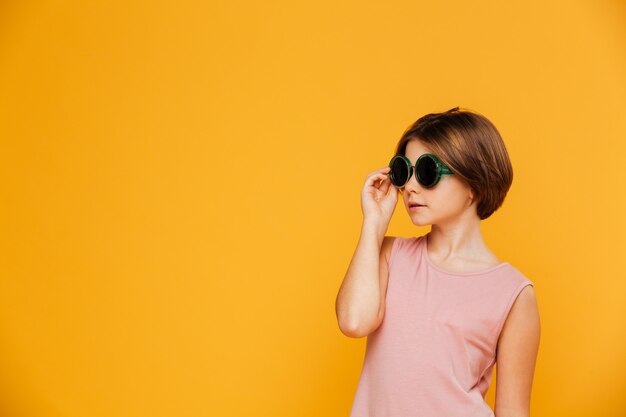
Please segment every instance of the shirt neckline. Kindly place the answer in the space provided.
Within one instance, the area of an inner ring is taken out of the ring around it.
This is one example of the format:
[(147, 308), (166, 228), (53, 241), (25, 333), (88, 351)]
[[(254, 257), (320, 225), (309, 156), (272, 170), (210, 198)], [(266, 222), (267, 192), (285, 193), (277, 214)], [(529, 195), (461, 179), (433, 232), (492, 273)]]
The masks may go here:
[(427, 237), (429, 233), (422, 236), (422, 250), (423, 258), (425, 258), (428, 265), (434, 269), (440, 272), (448, 275), (461, 276), (482, 275), (498, 269), (504, 266), (510, 264), (507, 262), (502, 262), (489, 268), (477, 271), (465, 272), (450, 271), (443, 268), (437, 265), (431, 260), (427, 249), (428, 245), (428, 241)]

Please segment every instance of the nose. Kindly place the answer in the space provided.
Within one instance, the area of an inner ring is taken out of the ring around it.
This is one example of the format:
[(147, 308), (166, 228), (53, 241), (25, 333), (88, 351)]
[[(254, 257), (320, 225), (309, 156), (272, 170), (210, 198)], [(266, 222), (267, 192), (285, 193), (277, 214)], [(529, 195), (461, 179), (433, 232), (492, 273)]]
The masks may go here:
[(415, 171), (413, 171), (413, 173), (404, 187), (406, 191), (410, 193), (413, 192), (420, 193), (423, 191), (423, 187), (419, 183), (416, 178)]

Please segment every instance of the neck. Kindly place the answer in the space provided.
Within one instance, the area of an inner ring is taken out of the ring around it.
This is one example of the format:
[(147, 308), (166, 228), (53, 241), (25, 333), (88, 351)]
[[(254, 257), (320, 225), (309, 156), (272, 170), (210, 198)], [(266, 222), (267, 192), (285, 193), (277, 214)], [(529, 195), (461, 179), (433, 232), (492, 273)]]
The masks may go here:
[(490, 252), (483, 240), (480, 224), (480, 220), (477, 217), (475, 221), (467, 221), (452, 225), (437, 225), (433, 224), (427, 238), (429, 251), (433, 255), (442, 262), (463, 258), (470, 259), (480, 259), (485, 257)]

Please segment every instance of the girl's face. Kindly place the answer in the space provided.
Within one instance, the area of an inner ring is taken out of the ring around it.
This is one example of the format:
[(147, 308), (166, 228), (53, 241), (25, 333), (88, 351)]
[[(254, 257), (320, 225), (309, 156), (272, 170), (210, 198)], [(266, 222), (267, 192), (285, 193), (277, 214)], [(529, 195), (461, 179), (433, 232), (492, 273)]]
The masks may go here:
[[(437, 224), (453, 223), (464, 218), (478, 217), (473, 199), (473, 193), (468, 184), (456, 175), (442, 175), (435, 187), (430, 189), (424, 188), (417, 180), (414, 173), (401, 191), (405, 206), (413, 223), (418, 226)], [(422, 153), (433, 153), (419, 139), (413, 139), (407, 143), (405, 154), (413, 166)], [(426, 206), (417, 208), (408, 206), (412, 203), (418, 203)]]

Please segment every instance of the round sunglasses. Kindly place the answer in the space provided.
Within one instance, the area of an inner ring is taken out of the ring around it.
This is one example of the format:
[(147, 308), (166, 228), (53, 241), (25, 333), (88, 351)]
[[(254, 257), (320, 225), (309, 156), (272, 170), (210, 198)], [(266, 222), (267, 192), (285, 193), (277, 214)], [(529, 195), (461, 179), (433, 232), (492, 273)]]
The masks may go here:
[(454, 173), (433, 154), (426, 153), (421, 155), (413, 166), (408, 158), (403, 155), (395, 155), (390, 161), (389, 166), (391, 169), (388, 175), (393, 184), (398, 188), (402, 188), (410, 179), (414, 172), (417, 180), (424, 188), (433, 188), (439, 181), (442, 175)]

